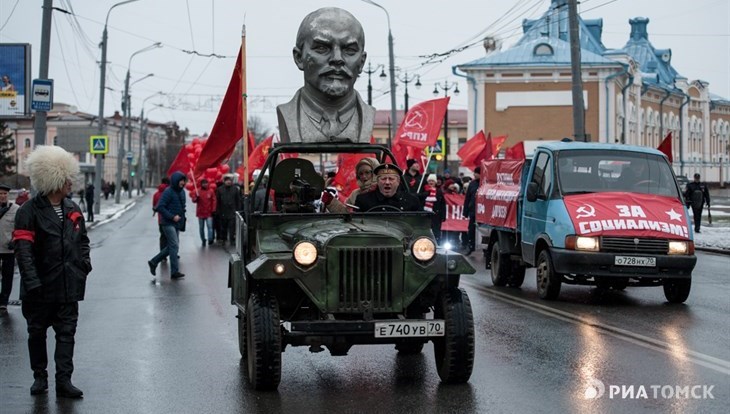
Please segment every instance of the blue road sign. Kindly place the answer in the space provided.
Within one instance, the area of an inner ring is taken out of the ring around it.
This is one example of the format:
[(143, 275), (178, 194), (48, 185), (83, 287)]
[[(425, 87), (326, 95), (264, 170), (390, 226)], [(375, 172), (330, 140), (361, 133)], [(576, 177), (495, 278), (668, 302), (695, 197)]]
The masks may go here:
[(41, 111), (50, 111), (53, 106), (53, 80), (37, 79), (32, 80), (31, 108), (32, 110)]
[(108, 148), (108, 136), (104, 135), (91, 135), (90, 138), (90, 154), (107, 154), (109, 149)]

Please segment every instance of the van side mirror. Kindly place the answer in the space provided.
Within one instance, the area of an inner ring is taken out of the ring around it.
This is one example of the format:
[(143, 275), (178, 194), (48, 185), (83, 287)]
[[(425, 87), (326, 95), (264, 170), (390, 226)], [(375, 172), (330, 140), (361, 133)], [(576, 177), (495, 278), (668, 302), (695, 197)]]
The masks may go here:
[(527, 201), (531, 202), (535, 202), (538, 198), (539, 190), (538, 184), (534, 182), (530, 182), (527, 186), (526, 193), (526, 197)]

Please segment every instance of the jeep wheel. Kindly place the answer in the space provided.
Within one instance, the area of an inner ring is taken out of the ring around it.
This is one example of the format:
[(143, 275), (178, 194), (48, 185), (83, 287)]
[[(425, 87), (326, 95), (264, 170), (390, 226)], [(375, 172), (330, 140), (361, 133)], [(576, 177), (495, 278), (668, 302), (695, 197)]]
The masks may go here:
[(665, 279), (664, 281), (663, 288), (665, 296), (668, 302), (673, 303), (681, 303), (685, 302), (689, 295), (691, 288), (691, 279)]
[(247, 352), (247, 366), (249, 381), (252, 387), (257, 390), (273, 390), (277, 388), (280, 382), (281, 374), (281, 355), (282, 343), (278, 303), (275, 298), (262, 293), (254, 293), (249, 297), (246, 314)]
[(491, 278), (494, 286), (502, 286), (506, 285), (509, 278), (510, 264), (509, 256), (505, 254), (501, 254), (499, 251), (499, 243), (495, 241), (491, 249)]
[(474, 329), (472, 308), (466, 292), (460, 288), (451, 288), (440, 296), (434, 311), (434, 319), (445, 319), (445, 336), (434, 339), (434, 352), (438, 375), (444, 383), (463, 383), (469, 380), (472, 372), (474, 360)]
[(245, 315), (239, 308), (237, 317), (238, 329), (238, 337), (239, 351), (243, 359), (246, 359), (247, 355), (246, 351), (247, 347), (246, 330), (246, 324)]
[(539, 253), (536, 269), (538, 296), (542, 299), (553, 300), (557, 298), (560, 292), (561, 284), (561, 276), (555, 272), (549, 251), (546, 248)]
[(507, 285), (514, 288), (518, 288), (521, 287), (524, 281), (526, 271), (526, 267), (519, 262), (515, 261), (510, 261), (511, 273), (507, 281)]

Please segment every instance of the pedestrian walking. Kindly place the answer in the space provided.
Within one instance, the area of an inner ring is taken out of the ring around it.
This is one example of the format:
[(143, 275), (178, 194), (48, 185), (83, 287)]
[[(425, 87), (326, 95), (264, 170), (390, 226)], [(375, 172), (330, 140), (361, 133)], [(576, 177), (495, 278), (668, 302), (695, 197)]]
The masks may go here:
[(170, 186), (164, 190), (157, 205), (157, 212), (161, 217), (161, 226), (168, 245), (149, 261), (148, 265), (153, 276), (156, 275), (156, 268), (160, 261), (169, 256), (171, 267), (171, 279), (178, 279), (186, 276), (179, 271), (179, 232), (185, 231), (186, 222), (185, 209), (186, 200), (184, 188), (187, 180), (185, 175), (182, 172), (178, 171), (172, 174), (170, 181)]
[(701, 218), (704, 204), (709, 208), (710, 206), (710, 195), (706, 183), (700, 181), (701, 177), (700, 173), (694, 173), (694, 181), (687, 184), (684, 195), (687, 205), (692, 208), (694, 219), (694, 231), (697, 233), (701, 233), (700, 229), (701, 227)]
[(87, 209), (87, 222), (94, 222), (94, 214), (93, 210), (94, 200), (94, 192), (95, 188), (92, 184), (88, 184), (85, 191), (85, 198)]
[(111, 189), (110, 185), (108, 182), (104, 182), (102, 185), (102, 190), (104, 197), (105, 200), (108, 200)]
[(233, 180), (231, 175), (226, 175), (222, 186), (216, 189), (217, 195), (217, 207), (218, 217), (220, 221), (220, 228), (221, 234), (219, 238), (224, 244), (227, 239), (231, 245), (235, 245), (235, 217), (236, 211), (240, 209), (241, 203), (241, 193), (238, 187), (233, 184)]
[(23, 315), (27, 321), (30, 363), (34, 378), (30, 391), (31, 395), (44, 394), (48, 391), (46, 337), (47, 329), (52, 326), (55, 332), (56, 396), (81, 399), (83, 392), (72, 384), (71, 377), (74, 370), (73, 358), (79, 307), (78, 302), (84, 299), (87, 276), (91, 272), (90, 247), (83, 215), (78, 206), (65, 196), (71, 191), (72, 181), (79, 172), (78, 162), (72, 154), (56, 146), (38, 146), (30, 155), (26, 161), (33, 187), (37, 190), (37, 195), (20, 207), (17, 213), (13, 238), (21, 278), (20, 293)]
[[(206, 246), (206, 242), (210, 245), (214, 244), (213, 221), (212, 215), (216, 210), (217, 197), (214, 190), (208, 186), (208, 179), (201, 179), (201, 187), (195, 195), (193, 196), (192, 201), (197, 204), (196, 209), (196, 217), (198, 218), (200, 238), (202, 242), (202, 246)], [(206, 239), (205, 228), (207, 225), (207, 237)]]
[(169, 187), (170, 181), (168, 177), (162, 177), (161, 183), (158, 187), (157, 191), (153, 195), (152, 200), (152, 204), (153, 216), (157, 214), (158, 223), (159, 239), (159, 250), (161, 251), (166, 248), (167, 244), (166, 238), (164, 233), (162, 229), (162, 216), (157, 213), (157, 205), (165, 189)]
[(7, 307), (12, 290), (15, 264), (14, 250), (14, 246), (12, 242), (12, 233), (14, 228), (15, 218), (17, 212), (19, 208), (18, 204), (8, 202), (8, 196), (10, 187), (0, 183), (0, 271), (2, 279), (0, 290), (0, 316), (7, 312)]

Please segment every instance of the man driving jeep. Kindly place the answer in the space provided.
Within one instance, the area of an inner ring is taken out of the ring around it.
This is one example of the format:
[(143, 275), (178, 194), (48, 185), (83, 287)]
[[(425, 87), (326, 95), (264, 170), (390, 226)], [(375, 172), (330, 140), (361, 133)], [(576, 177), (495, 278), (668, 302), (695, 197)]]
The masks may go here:
[(419, 199), (414, 195), (405, 191), (399, 191), (400, 182), (403, 172), (396, 164), (384, 163), (375, 168), (373, 171), (376, 177), (377, 187), (377, 191), (371, 191), (357, 196), (355, 204), (359, 212), (378, 211), (422, 211), (423, 209)]

